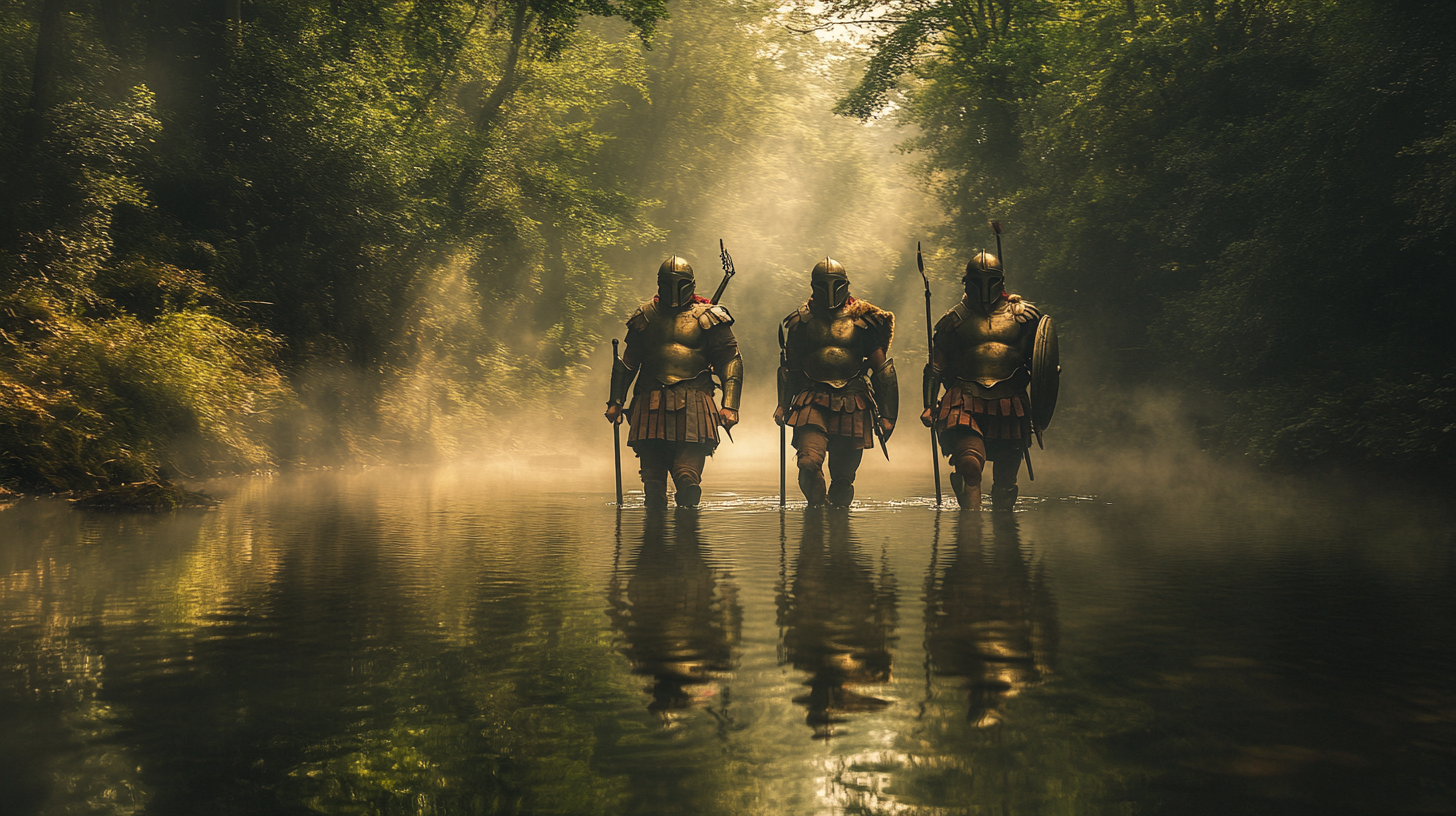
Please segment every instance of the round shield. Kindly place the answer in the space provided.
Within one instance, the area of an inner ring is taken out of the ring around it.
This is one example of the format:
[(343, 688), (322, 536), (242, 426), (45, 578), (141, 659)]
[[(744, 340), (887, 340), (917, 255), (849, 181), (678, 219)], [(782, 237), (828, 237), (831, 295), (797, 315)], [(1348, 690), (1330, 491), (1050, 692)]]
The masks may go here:
[(1048, 428), (1058, 399), (1060, 367), (1057, 335), (1051, 316), (1042, 316), (1035, 334), (1031, 366), (1030, 398), (1032, 420), (1038, 429)]

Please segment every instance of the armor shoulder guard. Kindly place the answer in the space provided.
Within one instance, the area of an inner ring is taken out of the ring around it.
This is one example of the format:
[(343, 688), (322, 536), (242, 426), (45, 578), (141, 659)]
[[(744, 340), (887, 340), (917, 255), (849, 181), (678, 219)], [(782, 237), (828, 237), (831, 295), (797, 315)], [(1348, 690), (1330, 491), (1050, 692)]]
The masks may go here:
[(939, 333), (943, 331), (952, 331), (959, 327), (964, 320), (963, 305), (959, 304), (945, 314), (937, 323), (935, 327), (935, 332)]
[(851, 308), (854, 310), (854, 322), (859, 328), (868, 330), (881, 336), (883, 345), (887, 350), (893, 339), (894, 327), (894, 314), (875, 306), (867, 301), (857, 299)]
[(807, 304), (791, 313), (783, 319), (782, 325), (786, 333), (792, 332), (798, 325), (806, 319), (807, 315)]
[(715, 304), (708, 307), (698, 317), (699, 326), (704, 330), (708, 330), (720, 325), (733, 325), (734, 319), (724, 306)]
[(1040, 318), (1041, 313), (1035, 305), (1025, 300), (1019, 295), (1012, 294), (1007, 297), (1010, 312), (1018, 323), (1034, 323)]
[(627, 321), (626, 325), (629, 330), (640, 332), (645, 330), (649, 321), (649, 313), (652, 309), (652, 303), (649, 301), (638, 308)]

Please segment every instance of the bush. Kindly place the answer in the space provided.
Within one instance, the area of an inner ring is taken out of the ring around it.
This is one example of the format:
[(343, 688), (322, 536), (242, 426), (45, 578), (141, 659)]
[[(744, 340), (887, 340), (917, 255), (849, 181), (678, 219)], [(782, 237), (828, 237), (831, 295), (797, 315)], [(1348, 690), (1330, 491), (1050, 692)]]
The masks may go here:
[(149, 324), (127, 315), (92, 321), (53, 308), (49, 321), (31, 321), (26, 342), (6, 335), (11, 344), (0, 364), (0, 481), (28, 489), (67, 490), (155, 478), (162, 472), (192, 477), (271, 466), (267, 438), (278, 411), (291, 404), (291, 393), (269, 361), (274, 343), (267, 335), (246, 331), (202, 310), (168, 312)]

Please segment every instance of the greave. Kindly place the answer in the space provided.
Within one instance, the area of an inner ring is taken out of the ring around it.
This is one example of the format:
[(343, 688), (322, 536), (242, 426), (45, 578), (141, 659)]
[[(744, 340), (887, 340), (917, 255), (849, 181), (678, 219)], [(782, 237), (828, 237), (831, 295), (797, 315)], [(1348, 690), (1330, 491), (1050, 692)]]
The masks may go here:
[(977, 512), (982, 511), (982, 493), (979, 481), (971, 485), (959, 472), (953, 472), (950, 477), (952, 487), (962, 511)]
[(992, 492), (992, 509), (999, 511), (1009, 511), (1013, 509), (1019, 494), (1019, 487), (1013, 484), (1007, 487), (993, 485)]
[(648, 510), (660, 510), (667, 508), (667, 486), (665, 480), (649, 480), (643, 479), (643, 485), (645, 505)]
[(800, 468), (799, 473), (799, 485), (810, 507), (821, 507), (826, 503), (827, 494), (825, 480), (822, 470), (811, 470)]

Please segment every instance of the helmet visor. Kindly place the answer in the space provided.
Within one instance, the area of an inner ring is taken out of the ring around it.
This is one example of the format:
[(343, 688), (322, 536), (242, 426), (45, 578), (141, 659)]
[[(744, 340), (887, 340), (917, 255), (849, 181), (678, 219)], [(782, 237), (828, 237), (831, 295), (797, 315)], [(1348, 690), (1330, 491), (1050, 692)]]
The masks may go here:
[(998, 274), (992, 274), (988, 271), (974, 276), (975, 294), (983, 304), (992, 304), (1000, 298), (1004, 290), (1004, 277)]
[(680, 307), (691, 302), (695, 289), (695, 283), (693, 279), (674, 275), (660, 277), (658, 289), (658, 296), (661, 303), (673, 307)]
[(821, 304), (830, 309), (837, 309), (843, 306), (848, 299), (849, 291), (849, 281), (839, 278), (825, 277), (811, 283), (811, 291), (814, 301)]
[(674, 289), (674, 299), (672, 303), (673, 306), (682, 306), (690, 303), (693, 297), (695, 289), (695, 281), (690, 279), (676, 281)]

